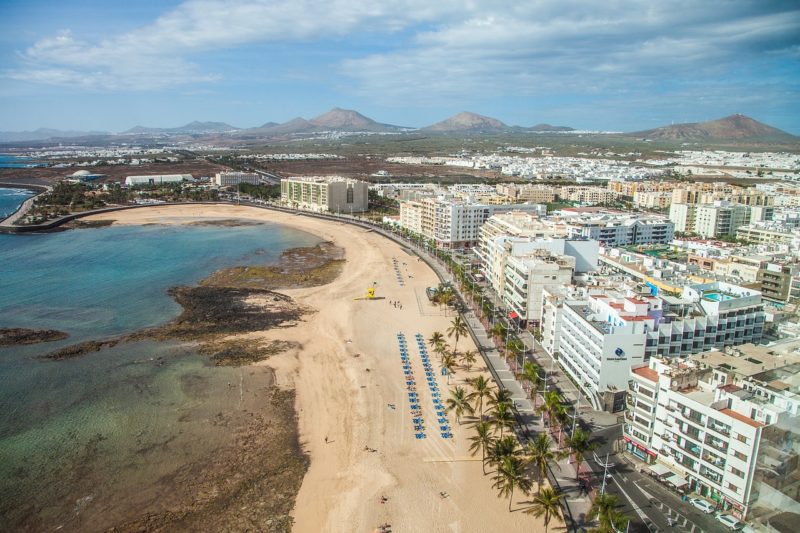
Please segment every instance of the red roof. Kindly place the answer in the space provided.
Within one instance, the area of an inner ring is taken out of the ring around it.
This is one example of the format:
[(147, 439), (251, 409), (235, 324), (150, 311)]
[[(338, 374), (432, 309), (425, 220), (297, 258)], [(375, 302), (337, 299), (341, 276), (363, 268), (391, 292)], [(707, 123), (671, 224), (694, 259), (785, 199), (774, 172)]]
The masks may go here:
[(742, 388), (734, 384), (728, 384), (721, 387), (719, 388), (722, 390), (726, 392), (736, 392), (742, 390)]
[(737, 420), (745, 423), (751, 426), (756, 428), (765, 426), (764, 424), (756, 421), (746, 416), (727, 408), (719, 411)]
[(639, 367), (641, 368), (632, 369), (634, 373), (644, 378), (657, 383), (658, 379), (658, 373), (654, 370), (648, 367)]

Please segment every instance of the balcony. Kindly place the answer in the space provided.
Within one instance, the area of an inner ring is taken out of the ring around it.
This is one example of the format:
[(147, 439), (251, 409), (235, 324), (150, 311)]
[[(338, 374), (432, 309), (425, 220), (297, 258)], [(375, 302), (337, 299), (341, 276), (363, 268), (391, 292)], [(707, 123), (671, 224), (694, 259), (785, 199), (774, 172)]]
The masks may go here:
[(703, 416), (693, 411), (687, 409), (682, 412), (683, 417), (690, 421), (691, 421), (699, 425), (703, 425)]
[(678, 444), (678, 448), (683, 451), (688, 453), (693, 456), (699, 459), (701, 455), (701, 447), (685, 440), (683, 444), (684, 445)]
[(722, 424), (709, 423), (707, 428), (712, 430), (725, 436), (728, 437), (730, 436), (730, 427)]
[(718, 485), (720, 485), (722, 481), (723, 476), (714, 472), (710, 470), (705, 467), (701, 467), (699, 471), (700, 475)]
[(719, 440), (715, 438), (708, 434), (705, 440), (705, 444), (723, 453), (727, 452), (728, 446), (726, 442)]
[(717, 468), (724, 469), (726, 463), (725, 459), (719, 457), (707, 452), (704, 452), (702, 458), (705, 461), (711, 464)]

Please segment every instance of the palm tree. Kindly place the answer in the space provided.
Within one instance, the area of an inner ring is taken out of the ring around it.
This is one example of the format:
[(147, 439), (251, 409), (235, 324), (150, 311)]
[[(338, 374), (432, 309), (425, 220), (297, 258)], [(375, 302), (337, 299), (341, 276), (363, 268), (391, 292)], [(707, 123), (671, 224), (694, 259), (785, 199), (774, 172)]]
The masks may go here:
[(433, 349), (435, 353), (439, 356), (440, 361), (441, 361), (444, 354), (448, 352), (448, 348), (449, 348), (447, 344), (443, 339), (441, 342), (437, 343)]
[(496, 342), (497, 338), (501, 338), (505, 335), (506, 329), (500, 322), (495, 322), (493, 326), (490, 328), (489, 332)]
[(618, 496), (605, 493), (595, 498), (587, 515), (587, 520), (591, 521), (598, 518), (600, 527), (595, 530), (601, 533), (613, 533), (618, 526), (623, 525), (620, 529), (624, 530), (628, 519), (621, 513), (616, 510), (619, 504)]
[(471, 365), (475, 363), (477, 359), (477, 353), (473, 350), (467, 350), (462, 354), (461, 359), (462, 362), (466, 367), (468, 371), (471, 370)]
[(450, 376), (455, 373), (456, 361), (454, 355), (447, 353), (442, 357), (442, 361), (441, 363), (443, 368), (447, 369), (447, 383), (449, 384), (450, 380)]
[(472, 455), (475, 455), (479, 449), (482, 454), (482, 463), (484, 476), (486, 473), (486, 451), (493, 445), (496, 440), (493, 436), (490, 423), (485, 421), (479, 421), (474, 427), (476, 434), (469, 439), (472, 443), (469, 449)]
[(457, 351), (457, 347), (458, 341), (461, 336), (465, 336), (468, 332), (467, 325), (459, 314), (452, 321), (450, 326), (447, 330), (448, 337), (455, 337), (454, 353), (458, 352)]
[(497, 409), (500, 405), (504, 404), (509, 407), (512, 405), (512, 395), (509, 389), (497, 389), (490, 397), (489, 404), (492, 409)]
[(566, 439), (566, 444), (571, 454), (575, 457), (576, 465), (576, 475), (579, 480), (580, 466), (583, 461), (586, 454), (587, 453), (596, 449), (598, 443), (590, 441), (590, 433), (577, 428), (573, 434)]
[(540, 374), (540, 367), (531, 361), (525, 361), (523, 365), (522, 371), (519, 375), (519, 378), (527, 380), (531, 389), (530, 395), (533, 402), (534, 410), (536, 407), (536, 392), (542, 381)]
[(465, 413), (471, 414), (475, 413), (473, 407), (469, 404), (466, 390), (462, 387), (457, 387), (450, 391), (451, 397), (446, 400), (447, 410), (455, 413), (456, 421), (460, 423), (461, 416)]
[(488, 381), (480, 374), (469, 382), (473, 389), (469, 396), (470, 400), (475, 400), (480, 413), (481, 420), (483, 420), (483, 407), (484, 399), (490, 398), (492, 394), (492, 390)]
[(523, 512), (530, 514), (537, 518), (544, 517), (545, 527), (545, 532), (547, 532), (550, 521), (554, 518), (563, 523), (563, 511), (561, 505), (562, 494), (549, 487), (542, 490), (536, 497), (533, 502), (533, 506)]
[(539, 406), (538, 411), (543, 414), (546, 414), (551, 426), (552, 426), (553, 422), (557, 417), (557, 413), (561, 410), (563, 410), (563, 403), (560, 394), (556, 391), (548, 391), (544, 393), (543, 400), (543, 404)]
[(517, 457), (522, 453), (517, 439), (513, 434), (498, 438), (494, 438), (486, 453), (486, 463), (495, 467), (501, 464), (504, 458), (512, 456)]
[(549, 462), (556, 459), (556, 454), (552, 448), (552, 442), (546, 433), (539, 433), (534, 441), (528, 442), (525, 449), (526, 461), (528, 464), (533, 466), (538, 476), (538, 492), (541, 493), (543, 483), (546, 475)]
[(444, 337), (442, 333), (438, 331), (434, 331), (431, 335), (428, 341), (429, 346), (433, 349), (438, 345), (444, 342)]
[(500, 431), (501, 439), (505, 428), (512, 428), (514, 424), (515, 419), (509, 403), (501, 403), (496, 406), (492, 415), (492, 422)]
[(499, 496), (508, 496), (509, 500), (509, 513), (511, 510), (511, 506), (515, 487), (526, 493), (530, 490), (531, 483), (529, 479), (525, 476), (523, 463), (518, 457), (510, 456), (506, 456), (498, 466), (493, 487), (499, 489)]

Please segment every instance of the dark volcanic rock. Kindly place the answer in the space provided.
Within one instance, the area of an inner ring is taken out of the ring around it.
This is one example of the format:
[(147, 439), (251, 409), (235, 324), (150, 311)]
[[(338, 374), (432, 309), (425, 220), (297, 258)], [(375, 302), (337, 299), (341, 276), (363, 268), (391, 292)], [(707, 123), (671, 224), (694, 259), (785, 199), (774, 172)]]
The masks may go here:
[(0, 328), (0, 346), (28, 345), (65, 339), (70, 336), (67, 333), (55, 330), (41, 330), (22, 328)]

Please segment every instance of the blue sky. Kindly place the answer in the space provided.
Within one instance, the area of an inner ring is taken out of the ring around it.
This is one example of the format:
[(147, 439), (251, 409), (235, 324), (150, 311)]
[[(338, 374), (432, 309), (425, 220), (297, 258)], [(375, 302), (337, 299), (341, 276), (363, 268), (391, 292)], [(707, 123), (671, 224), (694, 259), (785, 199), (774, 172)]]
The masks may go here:
[(136, 125), (170, 127), (196, 120), (224, 121), (240, 128), (318, 115), (335, 106), (354, 109), (378, 121), (409, 126), (424, 126), (466, 109), (512, 124), (527, 126), (542, 122), (585, 129), (631, 131), (670, 123), (704, 121), (739, 112), (800, 135), (800, 5), (797, 1), (741, 0), (609, 0), (604, 2), (563, 0), (496, 1), (492, 0), (209, 0), (112, 2), (105, 0), (5, 0), (0, 3), (0, 130), (23, 130), (39, 128), (121, 131)]

